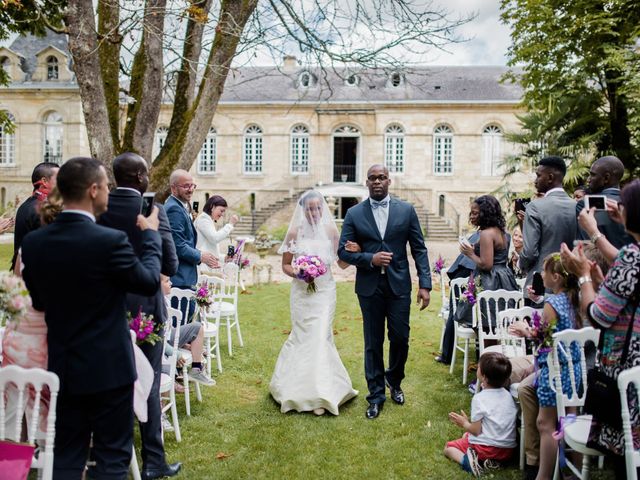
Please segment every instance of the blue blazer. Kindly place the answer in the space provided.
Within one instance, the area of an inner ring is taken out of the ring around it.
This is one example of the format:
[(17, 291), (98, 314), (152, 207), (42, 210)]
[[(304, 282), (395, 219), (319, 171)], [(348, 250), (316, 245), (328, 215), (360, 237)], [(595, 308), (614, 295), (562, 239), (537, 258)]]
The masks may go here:
[[(374, 254), (380, 251), (393, 252), (393, 258), (385, 273), (388, 277), (390, 286), (395, 295), (400, 296), (411, 294), (411, 280), (406, 246), (408, 242), (416, 266), (420, 288), (432, 289), (428, 254), (418, 217), (412, 205), (391, 197), (389, 205), (389, 213), (384, 238), (381, 237), (372, 212), (370, 201), (366, 200), (348, 210), (343, 225), (338, 252), (339, 258), (357, 268), (355, 291), (360, 296), (371, 296), (375, 293), (381, 273), (381, 268), (373, 266), (371, 262)], [(361, 248), (361, 253), (349, 253), (344, 248), (347, 240), (357, 242)]]
[(183, 204), (178, 201), (175, 197), (169, 196), (165, 203), (165, 209), (170, 225), (177, 255), (179, 263), (177, 271), (171, 278), (172, 284), (177, 287), (191, 287), (197, 285), (197, 267), (201, 261), (201, 255), (200, 251), (196, 249), (197, 237), (197, 232), (189, 215)]

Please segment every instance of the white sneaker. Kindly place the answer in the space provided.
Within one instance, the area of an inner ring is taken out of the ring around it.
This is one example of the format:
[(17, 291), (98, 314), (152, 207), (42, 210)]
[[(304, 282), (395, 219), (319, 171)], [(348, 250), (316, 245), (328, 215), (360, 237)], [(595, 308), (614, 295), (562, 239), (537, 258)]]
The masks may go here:
[(466, 453), (471, 469), (472, 473), (475, 477), (479, 477), (483, 474), (483, 470), (479, 463), (478, 459), (477, 454), (472, 448), (468, 448)]
[(492, 470), (499, 469), (501, 465), (500, 464), (500, 463), (495, 460), (491, 459), (486, 459), (483, 463), (483, 469), (486, 470)]
[(217, 383), (214, 380), (207, 376), (205, 372), (198, 368), (193, 368), (189, 375), (189, 379), (199, 383), (206, 386), (213, 386)]
[(161, 417), (162, 430), (166, 432), (173, 432), (174, 428), (172, 424), (165, 413), (163, 413)]

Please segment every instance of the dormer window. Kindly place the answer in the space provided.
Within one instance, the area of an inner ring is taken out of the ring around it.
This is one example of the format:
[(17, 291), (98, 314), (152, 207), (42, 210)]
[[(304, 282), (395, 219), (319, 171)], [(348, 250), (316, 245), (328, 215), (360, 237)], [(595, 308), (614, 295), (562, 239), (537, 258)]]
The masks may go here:
[(58, 61), (57, 57), (53, 56), (49, 56), (47, 59), (47, 80), (58, 80), (59, 76), (59, 70)]
[(301, 88), (305, 89), (313, 86), (315, 82), (314, 80), (315, 80), (313, 76), (310, 72), (306, 71), (305, 71), (300, 74), (298, 78), (298, 82), (299, 88)]
[(357, 86), (359, 82), (359, 77), (353, 73), (346, 78), (346, 84), (349, 86)]
[(10, 73), (11, 63), (11, 59), (10, 61), (9, 57), (3, 56), (4, 57), (0, 57), (0, 69), (1, 67), (8, 76)]
[(398, 72), (393, 72), (390, 77), (389, 82), (392, 87), (397, 87), (401, 86), (404, 82), (404, 79), (402, 74)]

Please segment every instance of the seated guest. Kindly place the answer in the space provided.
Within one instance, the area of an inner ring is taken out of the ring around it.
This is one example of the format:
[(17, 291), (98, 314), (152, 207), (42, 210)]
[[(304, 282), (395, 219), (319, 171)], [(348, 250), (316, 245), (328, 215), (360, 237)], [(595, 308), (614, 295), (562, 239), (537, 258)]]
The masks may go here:
[[(218, 230), (216, 228), (215, 223), (222, 218), (227, 208), (227, 203), (225, 199), (218, 195), (213, 195), (206, 202), (202, 212), (197, 218), (194, 223), (198, 234), (196, 248), (201, 251), (211, 252), (216, 255), (220, 262), (224, 262), (224, 254), (221, 253), (219, 245), (225, 239), (229, 237), (235, 225), (239, 219), (237, 215), (231, 215), (228, 223)], [(210, 270), (205, 266), (202, 271)]]
[(503, 387), (511, 374), (511, 363), (502, 353), (488, 352), (481, 356), (478, 364), (477, 379), (482, 388), (472, 399), (470, 419), (462, 410), (460, 414), (453, 412), (448, 413), (450, 421), (462, 428), (465, 432), (462, 438), (447, 443), (444, 450), (445, 456), (461, 465), (462, 469), (478, 477), (486, 470), (498, 468), (500, 464), (509, 460), (515, 450), (516, 444), (516, 427), (517, 407), (509, 392)]

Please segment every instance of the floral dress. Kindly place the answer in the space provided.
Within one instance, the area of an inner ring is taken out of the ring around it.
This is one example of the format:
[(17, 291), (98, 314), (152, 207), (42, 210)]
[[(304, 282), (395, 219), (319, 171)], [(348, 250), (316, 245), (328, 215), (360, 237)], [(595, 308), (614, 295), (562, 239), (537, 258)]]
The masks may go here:
[[(630, 301), (640, 279), (640, 247), (636, 244), (631, 244), (620, 249), (619, 253), (594, 301), (588, 309), (588, 316), (591, 322), (605, 329), (600, 347), (601, 351), (600, 362), (605, 373), (615, 379), (621, 371), (640, 365), (640, 306), (633, 312), (633, 306)], [(624, 456), (624, 439), (622, 431), (605, 424), (600, 424), (593, 420), (589, 437), (589, 445)], [(630, 394), (630, 404), (631, 424), (635, 450), (640, 448), (640, 416), (637, 397)], [(628, 354), (625, 363), (621, 364), (622, 351), (630, 321), (634, 321)]]
[[(537, 383), (537, 387), (536, 391), (540, 407), (556, 407), (556, 393), (551, 387), (551, 380), (549, 377), (549, 367), (548, 362), (549, 350), (543, 349), (539, 349), (536, 355), (536, 363), (538, 371)], [(563, 292), (558, 294), (548, 296), (545, 300), (556, 312), (557, 322), (554, 329), (554, 333), (568, 329), (575, 328), (575, 311), (567, 294)], [(567, 358), (560, 351), (559, 360), (561, 375), (562, 387), (564, 392), (571, 392), (571, 382)], [(578, 345), (574, 344), (570, 347), (574, 369), (575, 379), (581, 379), (580, 353), (580, 349)]]

